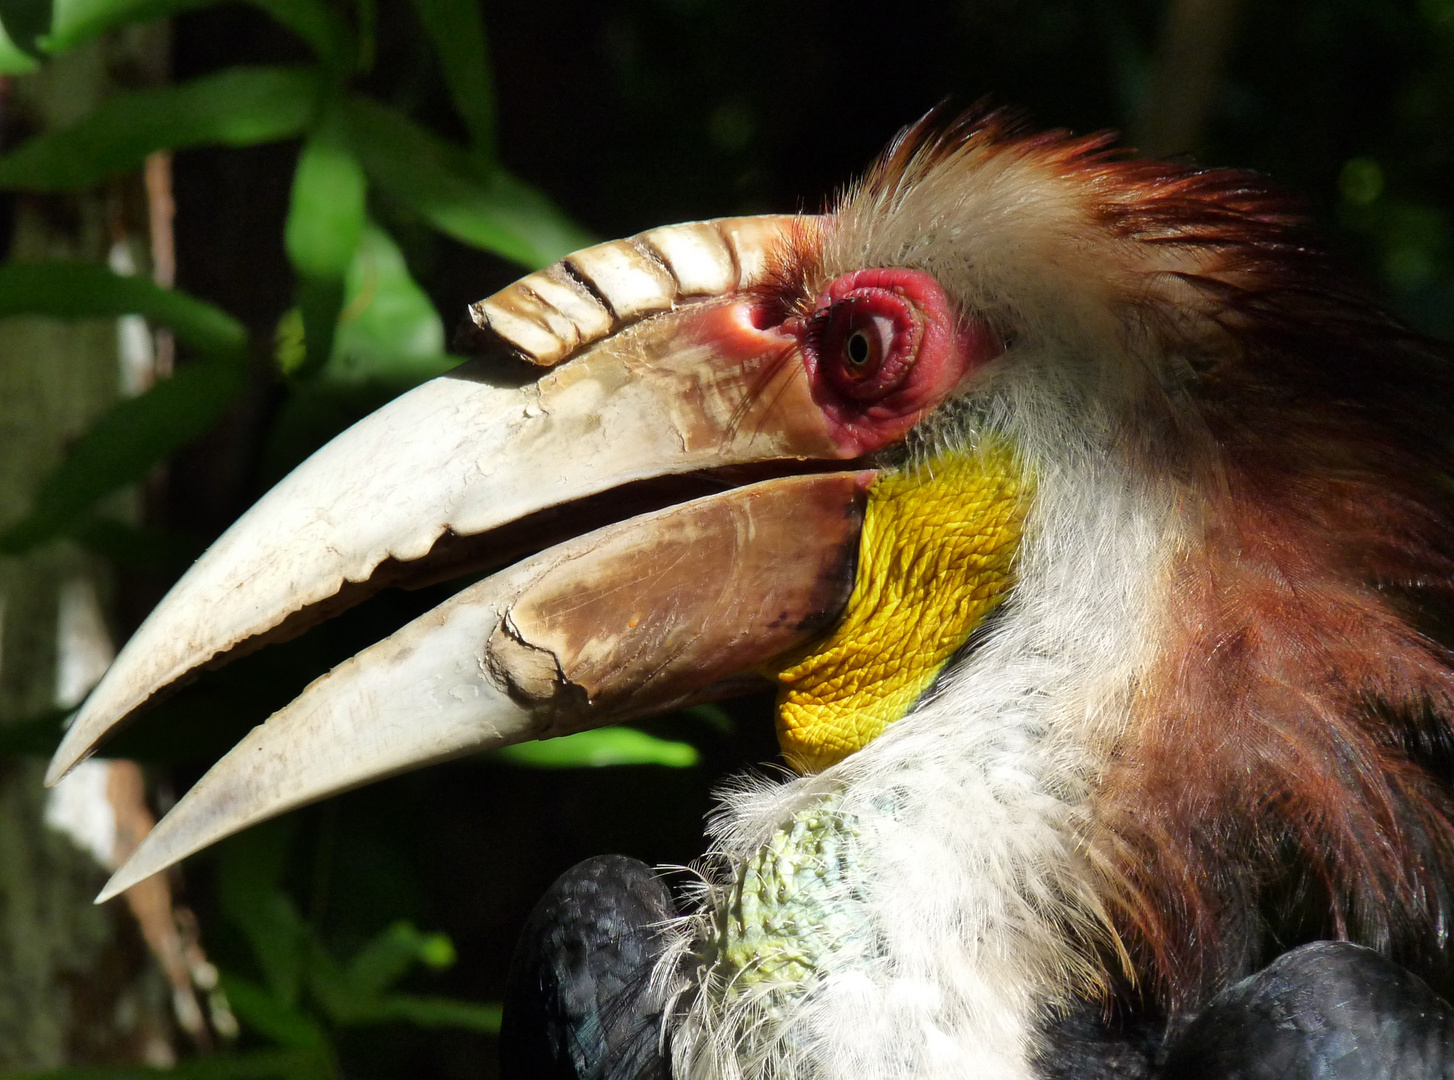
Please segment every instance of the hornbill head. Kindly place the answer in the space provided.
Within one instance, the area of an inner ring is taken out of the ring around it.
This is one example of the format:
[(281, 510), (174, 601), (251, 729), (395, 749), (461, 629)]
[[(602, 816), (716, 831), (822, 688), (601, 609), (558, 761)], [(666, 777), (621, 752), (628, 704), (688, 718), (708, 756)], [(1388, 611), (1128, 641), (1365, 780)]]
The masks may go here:
[(1449, 366), (1440, 348), (1401, 330), (1346, 283), (1256, 177), (1123, 157), (1102, 137), (1027, 134), (998, 113), (912, 128), (824, 216), (733, 219), (666, 227), (580, 252), (472, 308), (479, 342), (516, 356), (475, 361), (403, 396), (337, 438), (264, 497), (189, 571), (132, 639), (72, 724), (51, 768), (56, 779), (149, 700), (196, 669), (301, 629), (385, 585), (504, 567), (325, 675), (246, 738), (187, 794), (106, 889), (108, 896), (235, 830), (310, 801), (426, 762), (615, 721), (769, 682), (778, 686), (778, 739), (796, 778), (742, 784), (723, 798), (696, 909), (673, 926), (658, 982), (673, 999), (670, 1041), (678, 1075), (1028, 1076), (1056, 1014), (1128, 993), (1170, 1016), (1189, 1010), (1299, 936), (1353, 938), (1432, 971), (1442, 962), (1448, 922), (1450, 657), (1415, 621), (1450, 592)]

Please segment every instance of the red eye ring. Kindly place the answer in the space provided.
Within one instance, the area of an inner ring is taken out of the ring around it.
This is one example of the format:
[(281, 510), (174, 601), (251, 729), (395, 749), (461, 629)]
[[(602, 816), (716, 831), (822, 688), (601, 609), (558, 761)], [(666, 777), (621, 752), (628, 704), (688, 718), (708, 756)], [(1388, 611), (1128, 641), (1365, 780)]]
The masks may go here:
[(812, 398), (843, 458), (874, 452), (901, 437), (920, 419), (949, 396), (969, 372), (997, 357), (1005, 347), (986, 323), (970, 314), (963, 314), (930, 273), (910, 268), (872, 268), (848, 272), (831, 281), (820, 295), (811, 314), (784, 322), (783, 329), (798, 339), (799, 352)]
[(815, 354), (817, 371), (835, 390), (850, 399), (864, 404), (882, 399), (903, 384), (916, 359), (923, 336), (923, 317), (900, 290), (879, 286), (852, 288), (830, 298), (812, 315), (808, 331), (808, 346)]

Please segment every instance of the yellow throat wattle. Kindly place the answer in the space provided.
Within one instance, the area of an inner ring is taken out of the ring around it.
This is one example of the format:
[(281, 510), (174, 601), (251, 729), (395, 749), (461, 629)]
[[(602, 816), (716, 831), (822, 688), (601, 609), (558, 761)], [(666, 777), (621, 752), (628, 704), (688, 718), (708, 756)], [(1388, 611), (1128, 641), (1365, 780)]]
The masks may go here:
[(1013, 585), (1014, 562), (1033, 485), (1003, 443), (968, 451), (942, 454), (925, 463), (881, 477), (869, 492), (854, 589), (838, 627), (807, 651), (789, 657), (775, 674), (779, 683), (777, 733), (786, 761), (800, 772), (819, 772), (866, 745), (905, 714)]

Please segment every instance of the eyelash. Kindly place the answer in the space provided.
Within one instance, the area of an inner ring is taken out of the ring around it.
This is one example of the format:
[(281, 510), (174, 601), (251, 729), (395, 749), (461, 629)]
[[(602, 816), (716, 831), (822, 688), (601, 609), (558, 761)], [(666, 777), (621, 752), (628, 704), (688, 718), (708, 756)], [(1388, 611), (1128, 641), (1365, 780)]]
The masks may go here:
[(836, 304), (827, 304), (817, 309), (807, 317), (803, 333), (803, 339), (806, 345), (816, 356), (822, 356), (828, 330), (831, 324)]

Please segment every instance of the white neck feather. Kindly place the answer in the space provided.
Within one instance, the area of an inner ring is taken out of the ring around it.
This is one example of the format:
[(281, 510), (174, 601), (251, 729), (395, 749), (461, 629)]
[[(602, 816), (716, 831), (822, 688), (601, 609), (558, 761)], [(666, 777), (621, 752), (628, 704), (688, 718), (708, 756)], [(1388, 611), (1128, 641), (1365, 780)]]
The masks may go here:
[[(1018, 424), (1014, 436), (1036, 474), (1037, 486), (1019, 562), (1019, 582), (989, 631), (928, 700), (863, 750), (824, 773), (779, 784), (751, 783), (727, 797), (717, 822), (708, 864), (725, 868), (725, 879), (703, 890), (708, 913), (731, 903), (742, 871), (787, 824), (816, 803), (849, 824), (854, 852), (852, 880), (839, 882), (828, 904), (832, 920), (844, 920), (844, 945), (816, 957), (810, 991), (778, 1000), (762, 989), (726, 1005), (719, 988), (694, 995), (672, 1037), (677, 1077), (788, 1076), (821, 1080), (965, 1078), (1024, 1080), (1033, 1077), (1037, 1030), (1056, 1007), (1097, 978), (1096, 944), (1106, 942), (1099, 883), (1082, 847), (1092, 789), (1124, 724), (1131, 686), (1153, 653), (1154, 596), (1164, 583), (1173, 544), (1171, 501), (1149, 493), (1080, 436), (1084, 453), (1058, 441), (1053, 424), (1031, 431)], [(711, 936), (711, 914), (686, 921), (667, 963), (677, 965)]]

